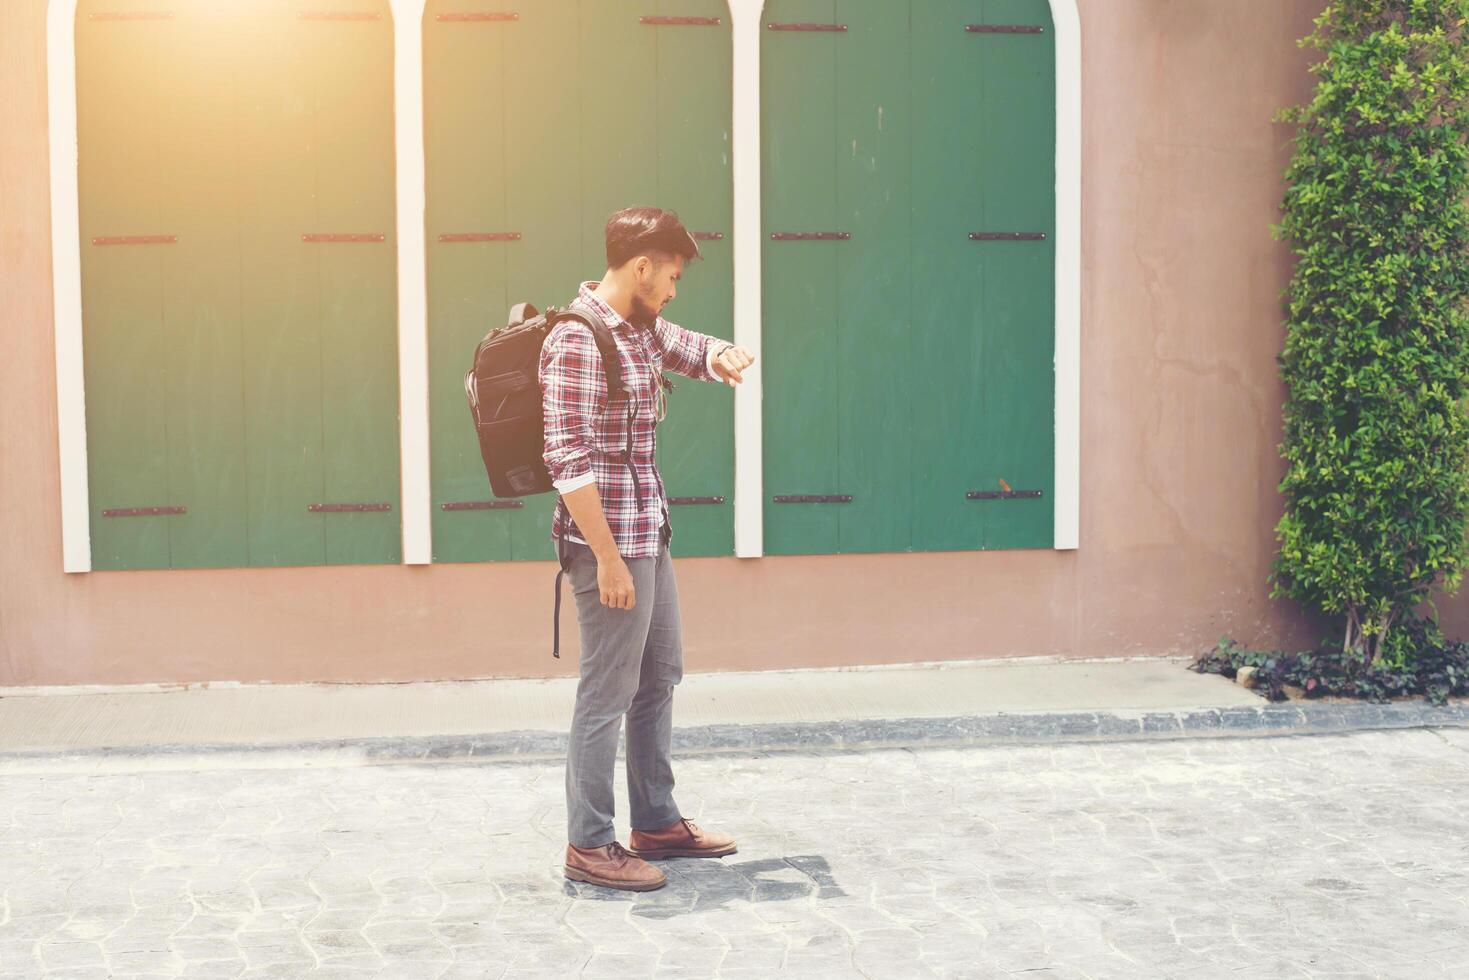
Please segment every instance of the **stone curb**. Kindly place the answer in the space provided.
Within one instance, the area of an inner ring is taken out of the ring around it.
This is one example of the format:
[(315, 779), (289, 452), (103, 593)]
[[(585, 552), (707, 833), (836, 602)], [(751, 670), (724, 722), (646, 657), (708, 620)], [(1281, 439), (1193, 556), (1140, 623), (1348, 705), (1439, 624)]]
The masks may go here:
[[(972, 716), (853, 720), (799, 723), (729, 724), (674, 729), (673, 742), (677, 754), (754, 753), (773, 751), (822, 751), (918, 746), (1022, 745), (1055, 742), (1096, 742), (1219, 737), (1250, 737), (1444, 727), (1469, 727), (1469, 701), (1458, 701), (1439, 708), (1420, 700), (1379, 704), (1348, 702), (1314, 703), (1299, 702), (1165, 711), (1108, 711), (1056, 713), (1004, 713)], [(0, 763), (50, 760), (161, 759), (189, 756), (260, 756), (315, 754), (345, 756), (363, 762), (556, 760), (566, 757), (567, 734), (540, 730), (470, 735), (379, 736), (256, 744), (178, 743), (134, 746), (0, 750)]]

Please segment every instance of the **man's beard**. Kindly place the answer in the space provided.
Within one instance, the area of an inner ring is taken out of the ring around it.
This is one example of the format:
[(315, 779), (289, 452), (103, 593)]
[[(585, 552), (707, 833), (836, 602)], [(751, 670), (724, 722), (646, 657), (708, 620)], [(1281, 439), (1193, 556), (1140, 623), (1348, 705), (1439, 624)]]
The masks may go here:
[(634, 295), (631, 321), (636, 325), (645, 326), (650, 326), (655, 320), (660, 311), (654, 307), (643, 297)]

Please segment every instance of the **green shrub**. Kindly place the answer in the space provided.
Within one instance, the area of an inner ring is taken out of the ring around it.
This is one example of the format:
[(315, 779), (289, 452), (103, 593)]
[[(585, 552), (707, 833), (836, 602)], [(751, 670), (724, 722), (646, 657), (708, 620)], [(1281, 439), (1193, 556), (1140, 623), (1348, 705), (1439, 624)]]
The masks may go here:
[(1271, 234), (1289, 241), (1298, 260), (1286, 295), (1286, 340), (1277, 362), (1288, 388), (1281, 453), (1289, 466), (1279, 486), (1286, 509), (1275, 530), (1280, 547), (1271, 572), (1272, 598), (1283, 596), (1343, 621), (1341, 653), (1365, 663), (1405, 669), (1417, 649), (1412, 631), (1392, 628), (1409, 623), (1440, 575), (1444, 589), (1458, 590), (1466, 557), (1465, 526), (1469, 511), (1469, 433), (1464, 404), (1469, 381), (1469, 151), (1469, 0), (1332, 0), (1300, 43), (1326, 52), (1310, 71), (1319, 78), (1311, 101), (1279, 112), (1276, 119), (1298, 124), (1280, 222)]
[(1326, 648), (1309, 652), (1255, 651), (1242, 648), (1226, 637), (1195, 661), (1190, 668), (1201, 673), (1216, 673), (1233, 679), (1241, 667), (1257, 667), (1258, 690), (1269, 700), (1287, 700), (1286, 685), (1298, 686), (1305, 697), (1342, 696), (1382, 702), (1397, 697), (1422, 696), (1434, 704), (1444, 704), (1449, 697), (1469, 695), (1469, 646), (1460, 641), (1446, 641), (1434, 623), (1420, 619), (1405, 619), (1396, 632), (1401, 633), (1414, 652), (1409, 665), (1396, 667), (1382, 660), (1371, 662), (1359, 655)]

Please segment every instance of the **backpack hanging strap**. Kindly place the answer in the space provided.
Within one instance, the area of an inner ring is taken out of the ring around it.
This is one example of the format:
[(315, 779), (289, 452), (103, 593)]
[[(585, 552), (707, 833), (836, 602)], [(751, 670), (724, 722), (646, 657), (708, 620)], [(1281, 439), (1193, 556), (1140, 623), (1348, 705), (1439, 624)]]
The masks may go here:
[(558, 536), (556, 541), (558, 560), (560, 567), (555, 580), (555, 596), (553, 618), (553, 657), (559, 659), (559, 623), (562, 593), (561, 585), (562, 580), (568, 569), (568, 563), (564, 540)]

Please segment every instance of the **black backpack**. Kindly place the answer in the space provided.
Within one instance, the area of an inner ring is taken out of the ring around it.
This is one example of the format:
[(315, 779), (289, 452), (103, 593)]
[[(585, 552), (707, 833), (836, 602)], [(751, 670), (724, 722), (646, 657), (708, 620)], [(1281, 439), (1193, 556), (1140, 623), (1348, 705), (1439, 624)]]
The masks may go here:
[(465, 388), (482, 456), (494, 495), (504, 498), (519, 497), (551, 491), (554, 487), (543, 460), (544, 440), (542, 394), (538, 378), (539, 361), (543, 343), (557, 322), (568, 317), (577, 319), (589, 326), (601, 354), (609, 401), (622, 391), (621, 371), (614, 337), (598, 316), (578, 309), (550, 307), (541, 314), (529, 303), (518, 303), (511, 310), (506, 327), (493, 329), (477, 346), (472, 367), (465, 375)]
[[(609, 402), (624, 390), (616, 343), (609, 329), (597, 316), (578, 309), (550, 307), (542, 315), (529, 302), (512, 306), (506, 327), (493, 329), (477, 346), (472, 368), (465, 375), (465, 388), (482, 455), (493, 493), (499, 497), (521, 497), (554, 490), (554, 484), (544, 464), (544, 432), (542, 394), (539, 382), (539, 362), (543, 343), (557, 322), (568, 317), (580, 320), (591, 330), (602, 358)], [(559, 658), (560, 585), (569, 561), (563, 542), (557, 540), (559, 570), (556, 577), (553, 619), (553, 656)]]

